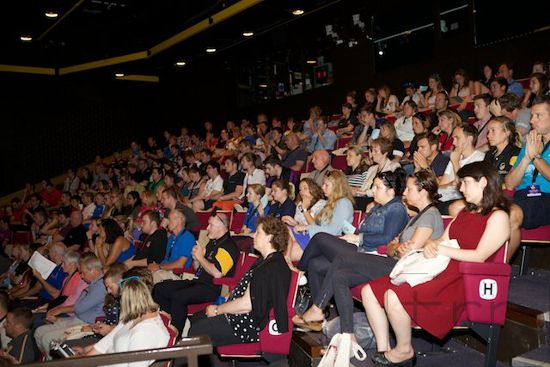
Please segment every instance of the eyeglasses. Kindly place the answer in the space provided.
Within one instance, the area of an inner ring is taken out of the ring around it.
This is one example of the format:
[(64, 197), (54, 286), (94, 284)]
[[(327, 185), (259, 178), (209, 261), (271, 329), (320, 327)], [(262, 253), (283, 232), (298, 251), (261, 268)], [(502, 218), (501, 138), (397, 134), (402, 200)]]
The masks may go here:
[(124, 283), (128, 281), (133, 279), (138, 280), (140, 280), (140, 277), (138, 276), (129, 276), (131, 277), (124, 278), (118, 283), (119, 287), (119, 289), (122, 289)]

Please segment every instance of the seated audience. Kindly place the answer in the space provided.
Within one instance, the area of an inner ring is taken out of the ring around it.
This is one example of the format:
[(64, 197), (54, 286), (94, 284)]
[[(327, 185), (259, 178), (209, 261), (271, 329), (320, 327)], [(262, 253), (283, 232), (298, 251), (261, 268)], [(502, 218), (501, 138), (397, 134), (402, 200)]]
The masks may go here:
[(524, 90), (521, 84), (513, 79), (514, 67), (510, 62), (506, 61), (501, 63), (498, 69), (498, 75), (506, 80), (508, 84), (507, 91), (514, 94), (521, 99), (524, 94)]
[(305, 232), (306, 240), (301, 246), (305, 247), (307, 244), (307, 238), (311, 238), (316, 234), (320, 232), (324, 232), (339, 236), (344, 231), (345, 223), (351, 224), (353, 220), (353, 197), (345, 175), (340, 171), (331, 171), (325, 176), (322, 189), (327, 199), (326, 204), (316, 217), (314, 222), (306, 225), (299, 224), (294, 227), (294, 232)]
[[(167, 227), (169, 220), (169, 215), (172, 210), (177, 209), (183, 213), (185, 217), (185, 226), (188, 230), (192, 231), (199, 227), (200, 223), (194, 211), (190, 208), (179, 201), (178, 198), (177, 191), (173, 188), (169, 188), (162, 192), (161, 200), (163, 208), (165, 209), (163, 219), (161, 223), (161, 227)], [(156, 207), (151, 209), (156, 210)]]
[(358, 122), (353, 132), (352, 138), (350, 144), (359, 146), (364, 147), (368, 145), (368, 140), (376, 126), (376, 118), (374, 110), (364, 107), (359, 110), (358, 118)]
[(193, 316), (189, 336), (209, 335), (213, 346), (232, 344), (259, 342), (259, 332), (267, 326), (270, 318), (270, 312), (273, 312), (278, 332), (283, 333), (291, 329), (292, 325), (288, 325), (287, 300), (291, 277), (291, 272), (284, 257), (288, 241), (288, 232), (280, 219), (269, 217), (259, 218), (257, 231), (254, 236), (254, 247), (261, 255), (235, 287), (226, 303), (208, 306), (205, 310)]
[(307, 150), (310, 152), (314, 152), (317, 150), (334, 150), (337, 137), (335, 133), (327, 127), (327, 123), (324, 118), (320, 117), (317, 121), (317, 126), (311, 130), (312, 134), (310, 139), (308, 143)]
[(524, 137), (529, 132), (531, 128), (530, 122), (531, 118), (531, 108), (522, 108), (520, 98), (516, 95), (512, 93), (507, 93), (492, 101), (490, 105), (490, 110), (493, 116), (504, 116), (512, 120), (516, 126), (516, 130)]
[(485, 93), (485, 94), (476, 95), (474, 98), (474, 113), (477, 119), (474, 124), (478, 131), (478, 138), (476, 146), (476, 149), (485, 152), (490, 149), (489, 148), (487, 137), (488, 134), (487, 125), (492, 116), (490, 109), (490, 105), (492, 98), (489, 94)]
[(376, 111), (380, 113), (389, 114), (394, 113), (398, 109), (399, 105), (399, 101), (395, 95), (391, 94), (391, 88), (387, 85), (382, 85), (378, 90), (376, 106)]
[(248, 206), (242, 228), (240, 233), (246, 234), (255, 233), (257, 228), (256, 224), (259, 218), (267, 214), (267, 210), (268, 208), (264, 206), (262, 202), (262, 198), (265, 194), (265, 187), (261, 185), (257, 184), (249, 184), (247, 188), (247, 194), (246, 198), (247, 200)]
[[(424, 136), (422, 135), (429, 132), (430, 122), (423, 113), (417, 112), (412, 117), (412, 124), (414, 135), (413, 139), (410, 143), (408, 152), (406, 152), (405, 156), (405, 160), (410, 162), (418, 148), (418, 143), (419, 137)], [(401, 164), (403, 165), (403, 161)]]
[[(502, 193), (500, 177), (494, 168), (485, 162), (477, 162), (465, 166), (459, 170), (460, 188), (468, 204), (453, 221), (439, 240), (426, 242), (423, 253), (426, 258), (432, 258), (438, 255), (449, 256), (451, 260), (446, 269), (430, 281), (412, 287), (406, 282), (400, 285), (392, 284), (389, 276), (372, 281), (362, 289), (363, 304), (375, 336), (378, 353), (373, 354), (372, 358), (377, 364), (386, 365), (400, 364), (409, 366), (415, 354), (411, 341), (411, 327), (413, 323), (440, 339), (444, 338), (456, 323), (462, 313), (465, 303), (462, 276), (458, 269), (460, 261), (483, 262), (493, 255), (509, 238), (508, 202)], [(452, 239), (458, 240), (460, 248), (457, 249), (445, 246), (440, 242)], [(394, 348), (390, 346), (389, 327), (390, 323), (395, 334), (396, 344)]]
[(267, 215), (272, 216), (277, 218), (281, 218), (285, 216), (289, 216), (293, 217), (295, 213), (296, 207), (293, 201), (294, 193), (294, 188), (290, 186), (289, 182), (284, 179), (280, 179), (273, 182), (272, 186), (272, 190), (271, 194), (273, 198), (273, 200), (269, 208)]
[(453, 77), (453, 86), (449, 94), (450, 102), (452, 104), (460, 104), (456, 111), (461, 112), (466, 108), (466, 104), (472, 101), (472, 97), (474, 96), (474, 82), (470, 80), (468, 75), (465, 70), (460, 68), (461, 69), (456, 70)]
[(185, 325), (187, 317), (187, 307), (191, 304), (199, 304), (213, 301), (220, 295), (221, 286), (213, 284), (213, 278), (218, 278), (226, 276), (232, 276), (239, 256), (239, 252), (234, 241), (230, 236), (228, 218), (223, 214), (214, 213), (209, 219), (207, 228), (209, 241), (205, 248), (198, 244), (192, 248), (192, 258), (196, 271), (193, 280), (180, 280), (166, 281), (155, 285), (153, 292), (154, 300), (159, 304), (161, 309), (171, 314), (172, 318), (172, 323), (181, 333)]
[(453, 145), (453, 132), (456, 127), (461, 124), (461, 120), (459, 116), (454, 112), (450, 110), (444, 110), (438, 113), (438, 118), (439, 124), (431, 131), (435, 134), (439, 136), (440, 143), (439, 148), (440, 151), (446, 154), (450, 154), (450, 150), (452, 149)]
[(337, 135), (339, 136), (347, 134), (352, 132), (357, 124), (357, 118), (354, 112), (354, 108), (352, 104), (347, 102), (342, 105), (342, 117), (338, 123)]
[(494, 166), (502, 177), (504, 179), (509, 172), (516, 161), (520, 151), (521, 142), (519, 136), (516, 131), (513, 121), (503, 116), (498, 117), (494, 117), (489, 120), (487, 129), (488, 133), (487, 135), (490, 148), (486, 154), (484, 160), (488, 162)]
[(122, 263), (133, 256), (134, 256), (136, 250), (134, 244), (125, 238), (123, 229), (112, 217), (99, 221), (97, 226), (98, 230), (98, 234), (94, 243), (93, 251), (94, 250), (104, 267), (108, 267), (115, 263)]
[(171, 279), (177, 280), (181, 278), (174, 274), (174, 270), (180, 270), (188, 268), (192, 265), (191, 251), (195, 243), (195, 238), (191, 232), (186, 228), (186, 217), (182, 209), (175, 208), (169, 212), (167, 229), (170, 234), (166, 243), (166, 247), (164, 259), (160, 263), (152, 262), (148, 264), (148, 268), (153, 274), (155, 284), (164, 280)]
[(348, 233), (339, 238), (329, 233), (319, 233), (312, 237), (311, 241), (305, 249), (298, 265), (299, 269), (307, 272), (309, 287), (315, 299), (320, 293), (322, 281), (330, 267), (331, 263), (337, 258), (349, 252), (376, 252), (378, 247), (386, 245), (402, 231), (408, 221), (407, 211), (400, 198), (405, 188), (405, 174), (403, 170), (397, 170), (393, 172), (384, 172), (377, 175), (374, 185), (374, 192), (376, 204), (367, 214), (357, 230), (358, 234)]
[[(427, 240), (434, 240), (440, 238), (444, 232), (443, 222), (440, 214), (434, 205), (437, 200), (437, 180), (434, 174), (428, 170), (423, 170), (408, 176), (403, 194), (407, 206), (418, 210), (418, 214), (409, 221), (403, 230), (397, 229), (399, 235), (389, 242), (386, 251), (388, 257), (382, 257), (363, 252), (362, 241), (357, 249), (348, 242), (354, 240), (357, 235), (346, 235), (339, 239), (329, 236), (324, 241), (335, 247), (344, 247), (346, 252), (334, 258), (322, 283), (319, 293), (314, 296), (314, 302), (312, 307), (300, 317), (295, 318), (296, 323), (302, 327), (317, 328), (321, 325), (316, 322), (324, 319), (323, 311), (328, 304), (329, 300), (334, 296), (340, 317), (341, 323), (341, 333), (353, 333), (353, 302), (350, 288), (385, 275), (389, 274), (399, 258), (412, 250), (422, 249)], [(384, 224), (378, 230), (378, 234), (367, 228), (368, 233), (361, 233), (364, 239), (381, 236), (377, 242), (384, 241), (385, 232), (396, 225), (391, 223), (395, 214), (383, 212)], [(383, 204), (388, 198), (379, 193), (377, 197), (378, 211), (384, 207), (390, 212), (390, 203)], [(374, 207), (372, 212), (367, 214), (370, 219), (364, 221), (370, 221), (376, 213)], [(395, 189), (386, 187), (386, 192), (391, 194)], [(394, 205), (401, 212), (400, 206)], [(365, 229), (363, 223), (360, 228)]]
[(363, 149), (358, 146), (351, 146), (347, 148), (346, 157), (347, 168), (345, 172), (347, 177), (348, 183), (352, 190), (360, 188), (363, 184), (366, 178), (369, 166), (364, 158), (364, 153)]
[(385, 120), (380, 125), (380, 133), (379, 137), (389, 140), (392, 146), (391, 154), (388, 155), (389, 158), (397, 163), (399, 163), (405, 153), (405, 147), (402, 141), (397, 137), (397, 133), (395, 127), (395, 126), (392, 122)]
[[(436, 73), (429, 75), (428, 84), (428, 89), (425, 94), (423, 99), (420, 100), (424, 103), (421, 103), (421, 107), (431, 109), (439, 110), (437, 103), (437, 94), (442, 93), (447, 94), (442, 84), (441, 77)], [(432, 125), (434, 124), (434, 120), (432, 119)], [(435, 118), (435, 123), (437, 120)]]
[(238, 169), (239, 162), (237, 156), (231, 156), (226, 158), (224, 163), (226, 175), (226, 177), (223, 181), (223, 195), (219, 197), (213, 206), (225, 210), (232, 210), (235, 203), (238, 203), (243, 191), (243, 185), (245, 174)]
[[(77, 348), (78, 355), (82, 355), (91, 356), (101, 354), (116, 353), (168, 347), (170, 336), (159, 314), (159, 307), (153, 300), (149, 289), (144, 282), (139, 279), (139, 277), (133, 276), (122, 280), (121, 284), (120, 309), (120, 322), (115, 328), (99, 341), (90, 348), (84, 349)], [(127, 367), (145, 367), (151, 364), (153, 361), (127, 363)]]
[(438, 179), (443, 176), (450, 160), (448, 157), (439, 151), (439, 139), (434, 133), (424, 133), (418, 137), (417, 144), (417, 150), (413, 155), (413, 160), (416, 173), (417, 172), (424, 169), (431, 169)]
[(266, 187), (271, 188), (274, 181), (283, 179), (295, 186), (298, 185), (299, 173), (291, 170), (283, 166), (281, 161), (277, 158), (270, 156), (264, 161), (265, 173), (267, 173), (268, 177), (266, 181)]
[(307, 152), (300, 145), (299, 136), (295, 133), (290, 133), (286, 136), (285, 140), (287, 147), (287, 152), (283, 156), (281, 162), (282, 166), (293, 171), (300, 172), (304, 167), (307, 160)]
[(322, 186), (324, 179), (327, 174), (333, 170), (330, 164), (330, 157), (329, 153), (325, 150), (317, 150), (312, 153), (311, 160), (314, 170), (310, 172), (301, 175), (302, 178), (311, 178), (318, 186)]
[(534, 100), (538, 97), (548, 94), (549, 86), (548, 76), (546, 74), (538, 72), (533, 72), (529, 79), (529, 88), (526, 93), (522, 101), (522, 108), (531, 108)]
[(26, 364), (36, 362), (39, 357), (39, 352), (32, 334), (31, 328), (32, 324), (32, 314), (31, 309), (22, 307), (11, 310), (7, 314), (5, 324), (6, 333), (11, 339), (6, 348), (0, 352), (0, 356), (7, 358), (12, 364)]
[[(550, 96), (543, 96), (533, 101), (531, 124), (533, 128), (526, 137), (526, 142), (523, 146), (511, 170), (505, 178), (506, 187), (511, 190), (515, 189), (514, 201), (521, 210), (513, 210), (511, 214), (512, 220), (512, 232), (518, 232), (520, 226), (524, 228), (534, 228), (544, 225), (550, 224), (550, 100)], [(511, 257), (519, 245), (519, 236), (512, 235), (508, 251)]]
[[(52, 324), (40, 326), (35, 332), (35, 338), (38, 346), (45, 355), (49, 357), (51, 341), (62, 339), (67, 328), (79, 325), (90, 324), (94, 323), (96, 318), (104, 315), (103, 306), (106, 290), (103, 281), (103, 265), (97, 257), (92, 255), (83, 259), (80, 264), (80, 271), (82, 278), (89, 286), (80, 295), (73, 306), (67, 306), (62, 314), (53, 315), (53, 313), (48, 313), (46, 320)], [(70, 317), (65, 316), (67, 313), (75, 315)]]
[(161, 263), (165, 257), (167, 238), (167, 233), (160, 225), (160, 217), (157, 212), (149, 210), (143, 214), (141, 229), (143, 230), (139, 241), (134, 241), (140, 243), (137, 247), (135, 255), (124, 261), (124, 263), (128, 269), (135, 267), (146, 267), (152, 263)]
[(265, 187), (266, 183), (266, 179), (265, 172), (261, 169), (262, 163), (260, 159), (256, 154), (252, 153), (245, 153), (241, 159), (241, 165), (242, 169), (246, 174), (243, 183), (243, 193), (240, 198), (243, 199), (245, 195), (247, 186), (249, 184), (259, 184)]
[(190, 200), (190, 204), (191, 202), (193, 211), (198, 211), (210, 209), (216, 200), (217, 200), (222, 196), (223, 192), (223, 179), (219, 173), (220, 167), (218, 162), (211, 161), (206, 164), (206, 172), (209, 178), (206, 183), (203, 190), (195, 198)]
[(414, 101), (406, 101), (403, 106), (403, 115), (396, 120), (394, 124), (397, 138), (402, 141), (405, 146), (408, 147), (413, 139), (414, 138), (413, 121), (413, 115), (418, 111), (418, 107)]

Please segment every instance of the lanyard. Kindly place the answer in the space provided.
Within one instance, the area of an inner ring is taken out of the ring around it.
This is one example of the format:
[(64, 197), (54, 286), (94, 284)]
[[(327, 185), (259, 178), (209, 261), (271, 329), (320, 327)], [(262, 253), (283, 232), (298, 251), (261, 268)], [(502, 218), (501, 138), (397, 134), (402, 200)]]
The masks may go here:
[[(534, 184), (539, 174), (539, 172), (535, 165), (535, 169), (533, 173), (532, 180), (532, 184)], [(550, 141), (548, 141), (544, 146), (544, 147), (540, 155), (543, 156), (546, 151), (550, 145)]]

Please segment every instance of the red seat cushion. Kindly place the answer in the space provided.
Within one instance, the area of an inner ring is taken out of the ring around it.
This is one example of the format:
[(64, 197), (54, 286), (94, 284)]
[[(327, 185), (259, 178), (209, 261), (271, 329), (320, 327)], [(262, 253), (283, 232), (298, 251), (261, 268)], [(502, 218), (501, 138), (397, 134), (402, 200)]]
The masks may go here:
[(244, 344), (235, 344), (217, 347), (219, 354), (223, 356), (250, 356), (261, 355), (260, 343), (248, 343)]
[(542, 226), (537, 228), (531, 229), (521, 229), (521, 237), (522, 241), (530, 241), (534, 242), (538, 240), (539, 241), (550, 242), (550, 225), (545, 225), (547, 226)]

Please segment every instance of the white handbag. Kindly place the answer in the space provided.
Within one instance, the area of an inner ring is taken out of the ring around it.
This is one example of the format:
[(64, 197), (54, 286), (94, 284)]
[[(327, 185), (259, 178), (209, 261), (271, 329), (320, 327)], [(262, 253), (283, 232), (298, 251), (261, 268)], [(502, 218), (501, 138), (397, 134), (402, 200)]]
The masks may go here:
[[(433, 258), (425, 258), (421, 250), (412, 250), (401, 258), (396, 264), (390, 273), (391, 283), (395, 285), (400, 285), (404, 283), (408, 283), (412, 287), (426, 282), (431, 280), (445, 270), (450, 262), (450, 257), (439, 255)], [(441, 242), (440, 246), (445, 246), (453, 248), (459, 248), (458, 242), (455, 239)]]
[(318, 366), (319, 367), (349, 367), (351, 357), (355, 357), (357, 360), (362, 361), (366, 359), (366, 354), (362, 347), (355, 342), (351, 340), (351, 334), (347, 333), (343, 334), (339, 333), (333, 336), (325, 353)]

